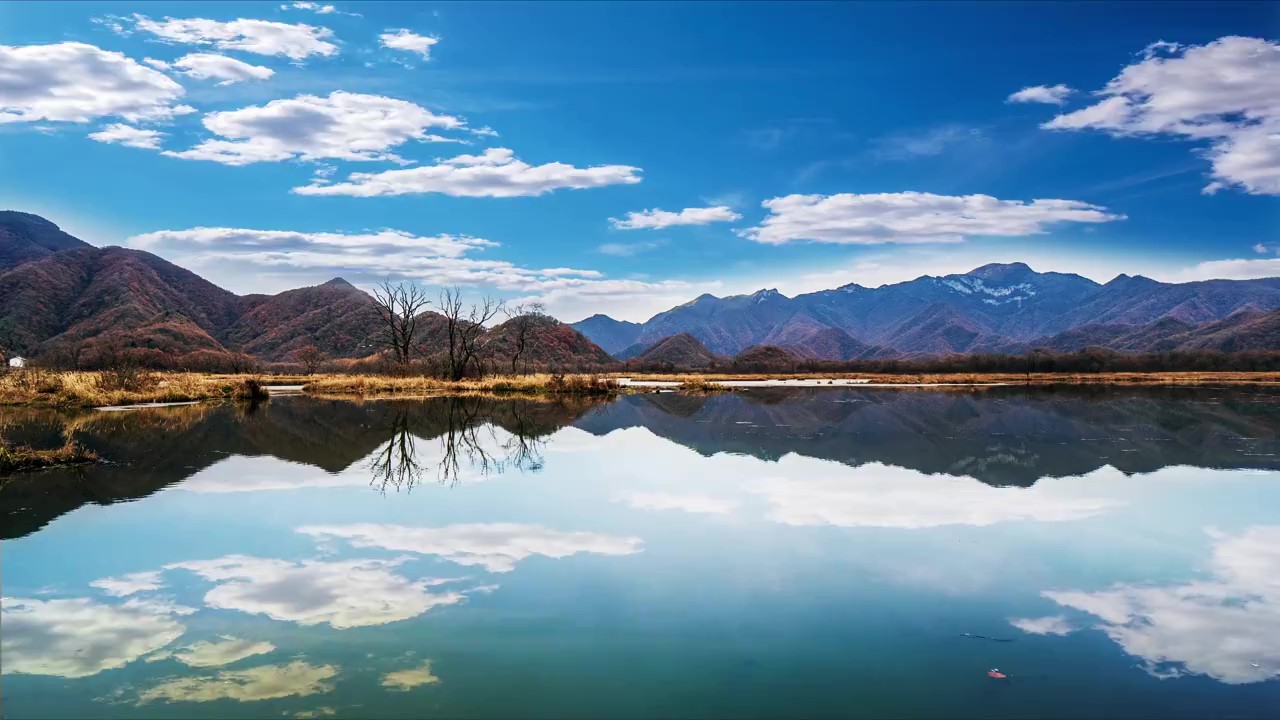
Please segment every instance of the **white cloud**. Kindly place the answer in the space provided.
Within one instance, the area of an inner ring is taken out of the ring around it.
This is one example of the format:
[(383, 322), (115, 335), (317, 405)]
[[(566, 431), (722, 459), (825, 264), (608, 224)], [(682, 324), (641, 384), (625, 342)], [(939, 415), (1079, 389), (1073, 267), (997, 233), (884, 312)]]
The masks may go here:
[(206, 160), (235, 165), (281, 161), (296, 158), (311, 161), (329, 158), (353, 161), (402, 160), (388, 150), (411, 140), (436, 141), (442, 139), (427, 132), (431, 128), (455, 129), (464, 128), (464, 122), (456, 117), (436, 114), (411, 102), (382, 96), (335, 91), (326, 97), (303, 95), (230, 111), (209, 113), (202, 121), (206, 128), (223, 139), (206, 140), (189, 150), (164, 154), (185, 159)]
[(280, 9), (285, 10), (295, 9), (298, 10), (306, 10), (314, 12), (318, 14), (334, 14), (338, 12), (335, 6), (327, 4), (322, 4), (303, 0), (296, 2), (280, 5)]
[(636, 509), (655, 510), (675, 510), (700, 514), (726, 514), (732, 512), (737, 506), (737, 502), (730, 499), (705, 495), (680, 493), (652, 492), (629, 492), (618, 496), (615, 500)]
[(1235, 536), (1210, 533), (1215, 540), (1212, 565), (1214, 579), (1167, 587), (1122, 585), (1099, 591), (1046, 591), (1042, 595), (1060, 604), (1095, 616), (1103, 622), (1102, 630), (1128, 654), (1144, 659), (1149, 672), (1158, 677), (1174, 677), (1186, 673), (1206, 675), (1229, 685), (1273, 680), (1280, 672), (1280, 526), (1254, 526)]
[(674, 226), (697, 225), (704, 225), (716, 222), (731, 222), (741, 219), (741, 215), (726, 206), (687, 208), (677, 212), (652, 209), (628, 213), (624, 219), (610, 218), (609, 220), (613, 228), (626, 230), (635, 229), (660, 229)]
[(927, 475), (911, 470), (871, 462), (852, 471), (838, 467), (835, 475), (829, 463), (789, 454), (778, 461), (778, 474), (771, 473), (746, 484), (749, 491), (764, 498), (771, 505), (766, 518), (780, 523), (795, 526), (828, 525), (847, 527), (884, 527), (913, 529), (952, 525), (984, 526), (1013, 521), (1066, 522), (1097, 516), (1122, 503), (1105, 497), (1070, 497), (1067, 483), (1045, 480), (1030, 488), (994, 487), (963, 476)]
[(309, 560), (298, 563), (245, 556), (227, 556), (213, 560), (169, 564), (165, 569), (186, 569), (218, 584), (203, 597), (209, 607), (266, 615), (273, 619), (307, 625), (326, 623), (336, 629), (379, 625), (415, 617), (434, 607), (460, 603), (466, 596), (460, 592), (432, 593), (427, 589), (438, 582), (430, 580), (412, 581), (391, 571), (397, 561), (359, 560), (329, 562)]
[(378, 36), (381, 47), (418, 54), (424, 61), (430, 58), (430, 48), (439, 42), (438, 38), (420, 35), (406, 29), (399, 29), (394, 31), (387, 31)]
[(1034, 86), (1026, 87), (1010, 95), (1005, 102), (1011, 103), (1040, 103), (1061, 105), (1065, 103), (1074, 90), (1063, 83), (1051, 86)]
[[(525, 268), (504, 260), (479, 258), (472, 255), (498, 247), (497, 242), (461, 235), (418, 236), (394, 229), (349, 233), (307, 232), (234, 228), (196, 228), (181, 230), (162, 230), (128, 238), (127, 245), (149, 250), (183, 266), (194, 268), (223, 286), (255, 293), (265, 291), (263, 277), (273, 277), (281, 290), (324, 281), (339, 275), (360, 286), (374, 284), (386, 278), (413, 280), (428, 285), (454, 285), (489, 288), (544, 302), (557, 317), (576, 319), (596, 311), (651, 314), (688, 300), (695, 293), (718, 288), (716, 283), (692, 284), (676, 280), (649, 282), (632, 279), (608, 279), (596, 270), (573, 268)], [(241, 483), (184, 484), (184, 489), (210, 492), (291, 487), (251, 468)], [(348, 484), (340, 478), (315, 477), (306, 483)]]
[(146, 149), (159, 149), (160, 143), (165, 133), (151, 129), (144, 129), (117, 123), (105, 126), (102, 130), (89, 134), (90, 138), (98, 142), (110, 144), (118, 144), (130, 147)]
[(183, 87), (164, 74), (142, 65), (120, 53), (107, 51), (86, 43), (65, 42), (50, 45), (0, 46), (0, 124), (21, 122), (54, 121), (85, 123), (97, 118), (116, 116), (132, 121), (161, 120), (192, 111), (191, 107), (173, 104), (185, 93)]
[(149, 33), (169, 43), (213, 46), (222, 50), (231, 50), (300, 60), (313, 55), (330, 56), (338, 53), (338, 46), (329, 41), (333, 34), (330, 28), (243, 18), (225, 22), (201, 18), (179, 19), (167, 17), (162, 20), (153, 20), (143, 15), (135, 14), (130, 18), (121, 20), (132, 23), (136, 31)]
[(499, 246), (496, 242), (464, 235), (416, 236), (406, 232), (392, 229), (363, 233), (307, 233), (294, 231), (260, 230), (240, 228), (199, 227), (185, 230), (162, 230), (130, 237), (129, 243), (137, 247), (165, 249), (171, 251), (182, 249), (218, 249), (224, 251), (243, 249), (255, 251), (284, 251), (302, 248), (313, 249), (323, 247), (380, 253), (401, 250), (438, 257), (457, 258), (475, 249)]
[(359, 548), (376, 548), (437, 556), (461, 565), (478, 565), (492, 572), (507, 572), (513, 570), (518, 562), (533, 556), (561, 558), (581, 553), (625, 555), (641, 552), (642, 546), (641, 538), (615, 536), (586, 532), (563, 532), (541, 526), (506, 523), (482, 524), (461, 524), (435, 528), (380, 524), (363, 524), (328, 526), (306, 526), (297, 528), (298, 532), (321, 538), (342, 538)]
[(156, 571), (137, 572), (115, 577), (101, 578), (90, 583), (91, 587), (99, 588), (109, 595), (119, 597), (131, 595), (139, 592), (156, 590), (162, 587), (161, 573)]
[(181, 677), (164, 681), (139, 693), (137, 704), (144, 705), (153, 702), (208, 702), (220, 700), (234, 700), (242, 702), (257, 701), (289, 697), (300, 697), (331, 692), (334, 688), (332, 680), (338, 673), (338, 667), (331, 665), (312, 665), (300, 660), (283, 665), (267, 665), (244, 670), (222, 671), (210, 676)]
[(1009, 621), (1011, 625), (1027, 633), (1039, 635), (1066, 635), (1074, 630), (1063, 615), (1032, 618), (1010, 618)]
[(1229, 279), (1242, 280), (1263, 278), (1280, 277), (1280, 258), (1250, 258), (1246, 259), (1225, 259), (1200, 262), (1192, 267), (1156, 276), (1160, 279), (1172, 282), (1184, 282), (1215, 279)]
[(0, 602), (0, 623), (3, 627), (0, 641), (3, 657), (3, 672), (81, 678), (123, 666), (168, 644), (183, 634), (185, 627), (168, 616), (149, 612), (141, 608), (103, 605), (86, 598), (50, 600), (3, 598)]
[(343, 195), (361, 197), (393, 196), (410, 194), (437, 193), (458, 197), (509, 197), (536, 196), (559, 189), (582, 189), (640, 182), (640, 169), (632, 166), (609, 165), (581, 168), (557, 162), (532, 166), (516, 158), (512, 150), (504, 148), (490, 148), (481, 155), (463, 155), (439, 161), (435, 165), (370, 173), (352, 173), (345, 182), (333, 184), (315, 184), (294, 188), (293, 192), (304, 195)]
[(193, 53), (182, 57), (172, 63), (172, 67), (176, 68), (184, 74), (197, 79), (221, 80), (216, 84), (223, 86), (250, 80), (267, 80), (275, 74), (273, 70), (267, 67), (249, 64), (223, 55), (207, 53)]
[(223, 635), (216, 641), (200, 641), (176, 650), (153, 655), (147, 658), (148, 662), (171, 657), (191, 667), (210, 667), (226, 665), (252, 656), (271, 652), (276, 649), (272, 643), (264, 641), (252, 641)]
[(824, 243), (857, 244), (961, 242), (966, 236), (1024, 236), (1044, 233), (1047, 226), (1060, 223), (1099, 223), (1125, 219), (1123, 215), (1111, 214), (1102, 207), (1072, 200), (1038, 199), (1029, 202), (1002, 200), (986, 195), (948, 196), (916, 192), (874, 194), (792, 195), (765, 200), (762, 205), (772, 213), (757, 227), (739, 232), (743, 236), (760, 243), (777, 244), (804, 240)]
[(440, 679), (431, 672), (431, 661), (426, 661), (418, 667), (390, 672), (384, 675), (381, 680), (381, 685), (393, 691), (404, 692), (420, 686), (439, 683)]
[(1205, 189), (1208, 194), (1229, 187), (1239, 187), (1251, 194), (1280, 195), (1280, 84), (1274, 80), (1280, 73), (1280, 43), (1258, 38), (1228, 36), (1201, 46), (1184, 46), (1161, 42), (1148, 47), (1140, 61), (1126, 67), (1097, 94), (1103, 98), (1091, 106), (1058, 116), (1043, 125), (1046, 129), (1063, 130), (1095, 129), (1121, 136), (1171, 136), (1208, 142), (1212, 181)]

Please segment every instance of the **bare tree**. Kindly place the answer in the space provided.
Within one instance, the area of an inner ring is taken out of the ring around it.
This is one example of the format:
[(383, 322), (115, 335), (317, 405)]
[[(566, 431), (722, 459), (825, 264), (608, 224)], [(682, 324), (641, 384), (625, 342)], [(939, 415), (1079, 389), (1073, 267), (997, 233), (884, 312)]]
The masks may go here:
[(319, 368), (328, 358), (327, 354), (315, 346), (308, 344), (294, 351), (292, 355), (295, 360), (303, 365), (305, 370), (308, 375), (315, 374)]
[(504, 311), (512, 327), (513, 347), (511, 361), (511, 373), (516, 374), (520, 359), (523, 355), (533, 331), (545, 314), (544, 305), (538, 302), (529, 302), (507, 307)]
[(407, 491), (411, 491), (421, 478), (423, 470), (417, 458), (416, 438), (409, 430), (409, 418), (407, 412), (399, 410), (393, 420), (390, 439), (387, 443), (370, 462), (370, 469), (372, 473), (371, 485), (378, 487), (384, 494), (390, 485), (398, 491), (403, 487)]
[(424, 290), (415, 284), (409, 283), (392, 284), (388, 279), (373, 291), (375, 302), (374, 308), (377, 316), (380, 332), (376, 334), (375, 341), (383, 347), (390, 349), (396, 363), (403, 366), (410, 364), (414, 347), (414, 339), (418, 326), (418, 316), (430, 303)]
[(505, 306), (503, 302), (488, 296), (483, 297), (479, 305), (473, 304), (466, 310), (460, 289), (454, 287), (441, 290), (438, 306), (441, 313), (445, 318), (448, 341), (448, 369), (450, 378), (456, 381), (464, 378), (470, 365), (476, 357), (477, 343), (485, 331), (485, 327)]

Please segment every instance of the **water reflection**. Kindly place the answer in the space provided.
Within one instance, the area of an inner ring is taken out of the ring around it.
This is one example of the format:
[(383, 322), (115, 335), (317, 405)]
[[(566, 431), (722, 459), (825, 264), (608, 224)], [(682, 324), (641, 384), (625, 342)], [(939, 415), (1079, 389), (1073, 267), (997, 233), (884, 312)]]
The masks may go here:
[[(488, 398), (475, 396), (442, 398), (420, 406), (397, 406), (389, 430), (390, 438), (375, 454), (368, 464), (371, 474), (370, 484), (384, 492), (389, 489), (408, 491), (421, 482), (425, 474), (433, 469), (439, 483), (452, 486), (467, 474), (474, 473), (482, 476), (512, 470), (535, 472), (542, 467), (542, 452), (546, 443), (544, 436), (559, 427), (546, 424), (546, 408), (536, 403), (498, 401)], [(420, 455), (418, 443), (420, 439), (435, 437), (439, 446), (436, 456), (428, 460)], [(507, 436), (500, 440), (499, 431)]]
[(331, 692), (334, 688), (333, 681), (340, 671), (334, 665), (313, 665), (300, 660), (281, 665), (267, 665), (241, 670), (220, 671), (215, 674), (171, 679), (142, 690), (138, 695), (137, 705), (144, 705), (154, 702), (210, 702), (223, 699), (247, 702), (297, 696), (302, 697)]
[(5, 672), (80, 678), (123, 666), (174, 641), (185, 632), (185, 627), (168, 614), (153, 612), (152, 608), (126, 605), (115, 606), (102, 604), (87, 598), (41, 600), (37, 599), (3, 598), (3, 664)]
[(1236, 536), (1210, 530), (1213, 545), (1210, 576), (1203, 580), (1168, 586), (1120, 584), (1101, 591), (1047, 590), (1042, 595), (1058, 604), (1096, 618), (1107, 635), (1130, 655), (1141, 658), (1147, 671), (1158, 677), (1172, 678), (1185, 674), (1201, 674), (1232, 684), (1259, 682), (1280, 676), (1280, 534), (1280, 526), (1252, 526)]
[(703, 396), (670, 393), (627, 396), (584, 417), (573, 425), (598, 435), (637, 426), (703, 454), (739, 453), (774, 461), (791, 453), (856, 466), (873, 463), (911, 469), (922, 473), (972, 477), (986, 484), (1028, 486), (1042, 478), (1082, 475), (1108, 465), (1129, 473), (1145, 473), (1173, 465), (1219, 468), (1280, 468), (1280, 416), (1274, 409), (1280, 395), (1276, 389), (1112, 388), (990, 388), (982, 390), (815, 390), (781, 389)]
[[(39, 447), (60, 444), (69, 436), (109, 461), (92, 469), (92, 482), (86, 482), (86, 468), (62, 469), (4, 479), (0, 487), (0, 539), (21, 537), (42, 527), (50, 520), (81, 505), (135, 500), (192, 477), (189, 490), (200, 492), (232, 492), (347, 485), (353, 481), (341, 473), (363, 462), (370, 472), (364, 481), (380, 490), (411, 490), (429, 472), (442, 484), (452, 484), (465, 475), (538, 470), (546, 436), (574, 422), (603, 401), (586, 399), (534, 402), (474, 397), (359, 403), (282, 397), (248, 412), (238, 405), (199, 405), (121, 413), (83, 412), (66, 414), (43, 411), (5, 411), (10, 441)], [(265, 470), (260, 464), (243, 459), (264, 456), (313, 467), (320, 471), (305, 478), (281, 469)], [(217, 482), (203, 482), (198, 474), (218, 463), (240, 462), (244, 471), (220, 475)], [(438, 441), (438, 452), (428, 460), (422, 442)]]
[[(1280, 501), (1280, 406), (1273, 391), (882, 391), (846, 389), (739, 393), (713, 396), (637, 395), (611, 402), (530, 403), (471, 397), (360, 404), (280, 397), (250, 412), (226, 405), (128, 414), (27, 414), (19, 429), (34, 443), (69, 434), (118, 464), (17, 478), (1, 490), (6, 535), (2, 635), (7, 708), (15, 716), (315, 717), (384, 716), (610, 717), (621, 706), (637, 717), (832, 716), (1063, 716), (1264, 716), (1280, 699)], [(991, 666), (1008, 672), (1012, 681), (993, 685)]]

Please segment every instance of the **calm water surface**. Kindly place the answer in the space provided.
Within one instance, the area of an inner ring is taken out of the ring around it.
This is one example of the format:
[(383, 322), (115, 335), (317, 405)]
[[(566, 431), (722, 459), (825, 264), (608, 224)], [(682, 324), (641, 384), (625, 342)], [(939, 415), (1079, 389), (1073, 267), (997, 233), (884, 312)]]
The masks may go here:
[(671, 393), (629, 396), (612, 403), (531, 403), (464, 398), (354, 403), (281, 396), (261, 406), (197, 406), (119, 413), (0, 410), (0, 426), (11, 441), (53, 445), (68, 433), (112, 464), (9, 478), (0, 490), (3, 704), (5, 717), (388, 717), (1277, 717), (1280, 713), (1280, 395), (1266, 390), (788, 390), (691, 397)]

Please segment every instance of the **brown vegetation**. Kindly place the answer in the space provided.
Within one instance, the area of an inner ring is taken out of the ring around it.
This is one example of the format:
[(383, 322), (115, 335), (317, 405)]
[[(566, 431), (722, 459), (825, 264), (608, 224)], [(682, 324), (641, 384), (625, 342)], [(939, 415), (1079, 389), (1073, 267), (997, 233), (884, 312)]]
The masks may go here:
[(100, 459), (96, 454), (69, 440), (62, 447), (51, 449), (35, 449), (23, 446), (12, 447), (0, 440), (0, 476), (19, 472), (58, 466), (63, 466), (96, 462)]
[(53, 371), (38, 368), (0, 374), (0, 405), (20, 405), (66, 407), (97, 407), (157, 402), (176, 402), (212, 399), (262, 399), (266, 392), (256, 380), (242, 376), (193, 373), (163, 373), (139, 370), (123, 371)]

